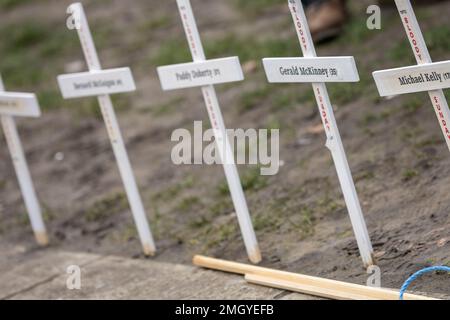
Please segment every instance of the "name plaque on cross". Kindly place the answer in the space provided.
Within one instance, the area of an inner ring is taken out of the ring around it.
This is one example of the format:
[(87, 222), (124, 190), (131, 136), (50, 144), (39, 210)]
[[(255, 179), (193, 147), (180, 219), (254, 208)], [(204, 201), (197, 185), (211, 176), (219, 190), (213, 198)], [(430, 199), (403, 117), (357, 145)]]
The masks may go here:
[(369, 266), (374, 263), (372, 246), (352, 176), (335, 118), (325, 82), (359, 82), (359, 77), (355, 62), (353, 57), (317, 57), (313, 42), (301, 0), (287, 0), (304, 57), (286, 58), (263, 58), (263, 63), (268, 81), (274, 83), (311, 83), (327, 138), (326, 146), (331, 152), (338, 176), (362, 260), (365, 266)]
[(354, 59), (353, 57), (319, 57), (315, 58), (266, 58), (262, 60), (269, 83), (301, 83), (324, 82), (359, 82), (359, 76)]
[(443, 61), (445, 62), (440, 62), (407, 67), (386, 70), (374, 72), (373, 74), (380, 96), (390, 96), (410, 93), (421, 92), (450, 88), (450, 61)]
[(249, 260), (254, 263), (260, 263), (261, 255), (238, 172), (234, 160), (234, 155), (228, 137), (218, 99), (213, 85), (243, 80), (243, 74), (239, 59), (235, 57), (207, 60), (203, 48), (191, 5), (189, 0), (177, 0), (178, 7), (192, 56), (194, 61), (190, 63), (159, 67), (158, 72), (162, 88), (168, 90), (197, 87), (201, 87), (202, 92), (218, 148), (218, 152), (221, 159), (243, 238)]
[(81, 3), (75, 3), (69, 6), (68, 11), (77, 23), (77, 31), (84, 54), (89, 70), (88, 72), (58, 76), (58, 81), (62, 95), (65, 99), (94, 96), (97, 96), (100, 107), (120, 173), (126, 192), (142, 246), (145, 255), (154, 255), (156, 250), (154, 240), (150, 230), (145, 211), (126, 149), (118, 122), (109, 94), (128, 92), (135, 90), (135, 84), (131, 72), (129, 68), (122, 68), (102, 70), (97, 52), (83, 7)]
[(242, 81), (244, 77), (238, 57), (232, 57), (230, 58), (214, 59), (206, 61), (181, 64), (169, 66), (159, 67), (157, 70), (163, 90), (170, 90), (205, 86), (207, 85), (220, 84), (238, 81)]
[(446, 61), (433, 63), (424, 38), (412, 6), (410, 0), (395, 0), (396, 5), (408, 39), (417, 62), (417, 65), (386, 70), (375, 71), (373, 74), (380, 96), (391, 96), (410, 93), (427, 91), (429, 96), (446, 142), (450, 150), (450, 112), (446, 98), (442, 89), (450, 88), (450, 61)]
[(40, 110), (35, 94), (26, 93), (6, 92), (0, 92), (0, 113), (4, 115), (8, 115), (16, 117), (39, 117), (41, 114)]
[(136, 90), (136, 88), (130, 68), (117, 68), (119, 69), (114, 69), (65, 75), (58, 76), (58, 81), (62, 94), (65, 99), (113, 94), (120, 93), (131, 92)]
[(29, 93), (5, 92), (3, 82), (0, 75), (0, 117), (6, 141), (11, 155), (21, 191), (36, 240), (39, 244), (43, 246), (47, 245), (49, 241), (42, 215), (42, 211), (37, 197), (26, 160), (21, 141), (17, 129), (14, 117), (39, 117), (41, 114), (39, 105), (35, 94)]

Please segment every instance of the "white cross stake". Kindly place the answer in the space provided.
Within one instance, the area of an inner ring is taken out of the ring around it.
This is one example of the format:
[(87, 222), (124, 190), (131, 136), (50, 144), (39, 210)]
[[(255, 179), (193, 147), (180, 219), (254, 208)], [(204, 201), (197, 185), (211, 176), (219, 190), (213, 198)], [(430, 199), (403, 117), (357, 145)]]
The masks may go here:
[(432, 63), (430, 55), (413, 9), (409, 0), (395, 0), (404, 27), (416, 58), (418, 65), (414, 66), (378, 71), (373, 73), (374, 78), (381, 96), (389, 96), (408, 93), (428, 91), (433, 106), (438, 119), (448, 147), (450, 150), (450, 113), (446, 99), (442, 89), (450, 87), (450, 61)]
[(355, 82), (360, 80), (353, 57), (330, 57), (318, 58), (316, 53), (303, 7), (300, 0), (287, 0), (294, 22), (304, 58), (267, 58), (262, 60), (269, 82), (278, 83), (294, 82), (299, 83), (312, 83), (314, 92), (327, 137), (326, 146), (331, 152), (335, 165), (359, 249), (364, 265), (368, 266), (373, 264), (373, 250), (351, 173), (341, 139), (334, 115), (333, 109), (330, 101), (325, 82)]
[(181, 64), (170, 66), (158, 67), (158, 73), (164, 90), (169, 90), (192, 87), (201, 87), (204, 99), (215, 137), (215, 141), (219, 147), (219, 155), (222, 162), (236, 212), (249, 259), (252, 263), (260, 263), (261, 255), (253, 227), (245, 197), (234, 160), (234, 156), (231, 148), (217, 97), (213, 85), (217, 84), (243, 80), (243, 73), (238, 58), (234, 57), (212, 60), (206, 60), (205, 55), (191, 6), (190, 0), (177, 0), (178, 7), (194, 63)]
[(37, 99), (35, 94), (25, 93), (5, 92), (3, 82), (0, 75), (0, 117), (5, 136), (11, 155), (21, 190), (35, 236), (37, 243), (43, 246), (47, 245), (49, 241), (45, 226), (43, 221), (41, 209), (37, 198), (25, 157), (22, 145), (17, 131), (16, 124), (13, 117), (39, 117), (41, 113)]
[(135, 179), (122, 137), (118, 123), (109, 94), (133, 91), (135, 90), (135, 85), (131, 72), (129, 68), (123, 68), (107, 70), (101, 70), (101, 66), (84, 11), (81, 3), (74, 3), (68, 8), (68, 12), (73, 16), (87, 64), (89, 68), (90, 72), (67, 75), (62, 75), (58, 77), (58, 81), (62, 94), (66, 99), (70, 98), (92, 96), (97, 96), (101, 110), (125, 188), (143, 249), (144, 255), (153, 255), (156, 250), (145, 212)]

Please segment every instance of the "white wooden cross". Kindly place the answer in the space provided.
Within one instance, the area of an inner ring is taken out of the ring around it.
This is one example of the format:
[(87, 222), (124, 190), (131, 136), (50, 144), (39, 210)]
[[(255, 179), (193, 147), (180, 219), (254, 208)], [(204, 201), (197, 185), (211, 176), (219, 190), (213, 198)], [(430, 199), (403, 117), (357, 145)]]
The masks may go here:
[(278, 83), (294, 82), (299, 83), (312, 83), (313, 89), (327, 137), (326, 147), (330, 150), (334, 161), (341, 186), (361, 256), (365, 266), (373, 265), (373, 250), (353, 180), (339, 132), (334, 115), (333, 108), (329, 98), (325, 82), (355, 82), (360, 80), (353, 57), (317, 57), (315, 49), (301, 0), (288, 0), (289, 7), (291, 12), (304, 58), (269, 58), (263, 59), (264, 68), (269, 82)]
[(43, 221), (41, 209), (37, 198), (25, 157), (23, 149), (17, 130), (15, 121), (13, 117), (39, 117), (41, 114), (38, 102), (35, 94), (27, 93), (5, 92), (4, 84), (0, 75), (0, 116), (5, 138), (12, 158), (18, 180), (28, 213), (37, 243), (43, 246), (47, 245), (49, 241), (46, 229)]
[(200, 37), (189, 0), (177, 0), (178, 7), (186, 35), (194, 62), (169, 66), (159, 67), (158, 72), (163, 90), (169, 90), (192, 87), (201, 87), (208, 113), (214, 133), (220, 156), (222, 162), (236, 212), (249, 259), (253, 263), (261, 262), (261, 255), (253, 227), (245, 197), (234, 160), (234, 155), (230, 145), (216, 93), (213, 85), (217, 84), (243, 80), (243, 74), (238, 57), (210, 60), (206, 60)]
[(127, 195), (134, 219), (145, 255), (153, 255), (156, 250), (154, 242), (147, 219), (145, 211), (138, 189), (132, 169), (123, 140), (116, 116), (109, 94), (134, 91), (135, 85), (131, 72), (129, 68), (122, 68), (106, 70), (102, 70), (98, 56), (84, 11), (81, 3), (75, 3), (68, 7), (68, 11), (76, 21), (78, 34), (89, 70), (89, 72), (58, 76), (58, 81), (63, 97), (67, 99), (72, 98), (91, 96), (97, 96), (98, 100), (117, 162)]
[(450, 114), (449, 107), (442, 89), (450, 87), (450, 61), (433, 63), (413, 9), (409, 0), (395, 0), (404, 27), (418, 65), (400, 68), (378, 71), (373, 73), (374, 78), (381, 96), (390, 96), (415, 92), (419, 92), (428, 91), (433, 106), (438, 119), (448, 147), (450, 150)]

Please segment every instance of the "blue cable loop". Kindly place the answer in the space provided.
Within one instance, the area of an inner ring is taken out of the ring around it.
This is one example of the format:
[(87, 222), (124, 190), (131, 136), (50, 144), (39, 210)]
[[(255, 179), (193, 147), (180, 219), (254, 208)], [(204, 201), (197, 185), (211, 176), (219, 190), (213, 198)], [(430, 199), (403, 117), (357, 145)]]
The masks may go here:
[(403, 300), (403, 297), (405, 292), (411, 283), (419, 277), (426, 273), (437, 271), (441, 271), (448, 272), (450, 273), (450, 267), (444, 266), (436, 266), (432, 267), (429, 267), (421, 270), (417, 272), (412, 275), (405, 281), (400, 290), (400, 300)]

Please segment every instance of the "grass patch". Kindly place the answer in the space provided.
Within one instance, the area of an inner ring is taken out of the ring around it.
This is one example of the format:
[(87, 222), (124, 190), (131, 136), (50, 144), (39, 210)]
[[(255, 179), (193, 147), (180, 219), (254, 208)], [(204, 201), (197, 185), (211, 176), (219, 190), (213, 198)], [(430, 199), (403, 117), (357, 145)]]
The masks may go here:
[(163, 14), (160, 14), (155, 17), (149, 19), (139, 26), (139, 31), (144, 32), (150, 32), (154, 30), (155, 29), (161, 29), (169, 27), (171, 25), (172, 21), (171, 17), (167, 15)]
[(329, 86), (328, 89), (330, 99), (334, 104), (344, 105), (356, 100), (364, 94), (365, 87), (362, 81), (358, 84), (338, 83)]
[(164, 220), (164, 217), (157, 203), (153, 201), (148, 205), (152, 208), (151, 214), (152, 213), (150, 218), (149, 220), (151, 223), (153, 233), (154, 232), (155, 236), (159, 237), (162, 235), (163, 231), (163, 223), (167, 220)]
[(279, 86), (270, 84), (266, 84), (254, 90), (245, 92), (239, 98), (239, 112), (245, 112), (253, 110), (264, 105), (269, 105), (271, 111), (275, 112), (278, 111), (292, 108), (296, 106), (311, 103), (315, 104), (315, 98), (314, 93), (309, 86), (300, 92), (298, 86), (293, 90), (286, 90)]
[(386, 120), (392, 116), (401, 112), (408, 114), (413, 114), (426, 104), (425, 100), (423, 95), (419, 94), (408, 95), (408, 96), (401, 106), (401, 109), (395, 108), (390, 107), (385, 109), (378, 113), (370, 112), (366, 112), (360, 122), (362, 127), (366, 127), (373, 124)]
[(372, 124), (378, 122), (380, 118), (379, 117), (378, 115), (371, 112), (367, 112), (364, 116), (362, 120), (362, 124), (363, 126), (367, 126)]
[(296, 100), (296, 96), (291, 93), (291, 92), (287, 93), (283, 92), (276, 92), (273, 98), (273, 102), (271, 105), (271, 109), (272, 111), (276, 111), (278, 110), (292, 107), (295, 104)]
[(180, 182), (169, 187), (159, 192), (152, 196), (152, 200), (156, 201), (160, 200), (163, 201), (167, 201), (171, 200), (179, 195), (185, 189), (193, 187), (194, 183), (194, 179), (192, 176), (188, 176)]
[(2, 34), (2, 41), (6, 50), (10, 51), (22, 50), (28, 48), (29, 48), (46, 40), (46, 38), (50, 36), (51, 30), (43, 25), (33, 22), (20, 23), (22, 24), (20, 26), (16, 24), (12, 25), (6, 27), (6, 30)]
[[(268, 180), (267, 176), (261, 175), (260, 170), (260, 166), (249, 169), (242, 176), (241, 180), (242, 186), (244, 191), (257, 191), (264, 188), (268, 185)], [(229, 195), (229, 189), (226, 180), (223, 180), (217, 187), (217, 194), (220, 196), (225, 196)]]
[(270, 95), (271, 101), (271, 111), (276, 111), (286, 109), (290, 109), (294, 107), (303, 105), (308, 104), (312, 104), (315, 108), (316, 102), (314, 92), (309, 85), (300, 87), (297, 85), (292, 85), (286, 90), (281, 89), (275, 85), (274, 88), (279, 88)]
[(162, 42), (157, 53), (152, 59), (152, 64), (160, 66), (165, 65), (188, 62), (192, 60), (190, 52), (186, 40), (180, 39), (172, 39)]
[(317, 204), (318, 210), (323, 214), (325, 215), (333, 213), (342, 209), (345, 208), (344, 205), (338, 202), (332, 198), (327, 195), (317, 201)]
[(406, 39), (402, 39), (389, 49), (387, 53), (387, 57), (395, 62), (404, 65), (414, 65), (415, 63), (415, 59), (413, 54), (411, 50), (412, 50), (408, 40)]
[(61, 95), (61, 94), (58, 90), (54, 89), (48, 89), (46, 90), (40, 90), (37, 94), (38, 99), (42, 110), (51, 110), (58, 109), (65, 104), (64, 100)]
[(375, 173), (372, 171), (367, 170), (355, 175), (355, 180), (356, 182), (364, 180), (370, 180), (374, 178), (375, 178)]
[(215, 247), (228, 240), (234, 235), (237, 233), (237, 224), (235, 223), (227, 223), (229, 224), (224, 224), (217, 226), (211, 227), (213, 228), (208, 229), (204, 237), (208, 239), (208, 240), (205, 245), (206, 250), (207, 249)]
[[(252, 60), (258, 61), (265, 57), (277, 57), (299, 55), (298, 43), (280, 38), (272, 38), (263, 40), (248, 37), (244, 38), (234, 34), (229, 34), (221, 38), (207, 39), (204, 49), (208, 58), (215, 58), (229, 56), (239, 56), (241, 62)], [(150, 59), (153, 65), (164, 65), (187, 62), (192, 60), (188, 45), (185, 39), (181, 38), (167, 40), (161, 44), (157, 53)]]
[[(445, 54), (450, 50), (450, 28), (444, 28), (441, 26), (437, 26), (424, 31), (424, 37), (426, 42), (429, 49), (432, 53)], [(388, 51), (388, 57), (392, 60), (405, 65), (412, 65), (416, 64), (414, 56), (412, 52), (411, 46), (408, 40), (403, 38), (395, 45)]]
[(273, 116), (270, 116), (268, 120), (266, 125), (266, 129), (268, 130), (270, 136), (271, 130), (280, 130), (281, 126), (280, 120), (277, 118)]
[(210, 224), (210, 220), (205, 217), (200, 217), (193, 220), (193, 221), (189, 223), (189, 227), (193, 229), (200, 229)]
[(290, 197), (283, 197), (272, 200), (263, 207), (263, 211), (253, 217), (254, 226), (256, 231), (265, 230), (276, 230), (282, 228), (286, 231), (286, 226), (290, 229), (294, 229), (300, 236), (301, 239), (308, 237), (314, 233), (315, 218), (311, 208), (301, 205), (299, 207), (293, 203)]
[(450, 51), (450, 29), (442, 26), (438, 26), (430, 29), (423, 34), (425, 38), (429, 49), (438, 51), (441, 53), (445, 53)]
[(192, 209), (194, 207), (200, 204), (201, 202), (199, 198), (195, 196), (188, 196), (190, 197), (183, 198), (179, 204), (178, 204), (176, 209), (182, 211), (188, 211)]
[(177, 110), (184, 99), (182, 97), (178, 97), (171, 100), (169, 102), (158, 105), (155, 106), (148, 110), (156, 117), (160, 117), (171, 114)]
[(360, 67), (359, 73), (360, 75), (360, 82), (352, 84), (350, 83), (337, 83), (327, 86), (330, 98), (333, 103), (340, 105), (345, 105), (356, 100), (361, 97), (365, 94), (372, 83), (368, 76), (368, 72)]
[[(223, 199), (217, 200), (210, 206), (208, 210), (213, 216), (217, 216), (222, 215), (226, 213), (230, 213), (233, 209), (233, 205), (231, 197), (224, 197)], [(229, 195), (228, 188), (229, 187), (225, 184), (227, 192), (223, 192), (225, 196), (226, 195)]]
[[(51, 221), (55, 219), (56, 215), (55, 212), (50, 209), (47, 205), (43, 204), (41, 204), (42, 214), (43, 221), (46, 223)], [(18, 225), (22, 227), (28, 227), (30, 223), (30, 221), (29, 216), (27, 212), (22, 212), (16, 216), (16, 220)]]
[(286, 1), (280, 0), (233, 0), (233, 4), (235, 7), (237, 9), (252, 17), (256, 17), (259, 14), (267, 10), (276, 5), (280, 5), (285, 4)]
[[(0, 61), (0, 68), (6, 83), (5, 86), (13, 88), (21, 88), (31, 86), (37, 86), (50, 78), (50, 74), (48, 70), (34, 67), (37, 61), (26, 51), (10, 52), (5, 53)], [(3, 54), (2, 50), (0, 54)]]
[(295, 222), (291, 219), (293, 218), (288, 219), (294, 226), (302, 232), (303, 237), (311, 236), (314, 232), (314, 224), (313, 211), (309, 208), (303, 207), (298, 214), (298, 218), (299, 222)]
[(314, 104), (316, 103), (316, 99), (314, 93), (314, 91), (310, 88), (307, 89), (309, 90), (305, 90), (300, 94), (298, 95), (297, 102), (300, 103), (309, 103)]
[(369, 37), (372, 35), (376, 35), (378, 30), (371, 30), (367, 28), (367, 17), (361, 14), (357, 17), (354, 17), (347, 23), (345, 25), (342, 36), (338, 39), (340, 43), (363, 43), (367, 42)]
[(123, 229), (120, 233), (120, 240), (123, 242), (127, 242), (138, 238), (138, 232), (134, 223), (128, 223)]
[(437, 137), (433, 137), (422, 140), (418, 142), (414, 145), (415, 147), (420, 148), (436, 145), (442, 144), (444, 141), (441, 136)]
[(259, 166), (254, 168), (252, 168), (246, 172), (243, 176), (242, 180), (242, 184), (244, 191), (257, 191), (261, 189), (266, 187), (268, 183), (268, 179), (267, 176), (265, 176), (261, 175)]
[(128, 208), (128, 203), (126, 195), (122, 192), (118, 192), (110, 195), (102, 199), (95, 202), (90, 208), (85, 211), (84, 216), (88, 222), (92, 222), (99, 221), (105, 218), (109, 217), (122, 211)]
[(417, 111), (419, 109), (424, 106), (425, 103), (423, 94), (413, 94), (412, 96), (408, 97), (408, 99), (402, 104), (402, 108), (408, 112), (409, 113), (413, 113)]
[(257, 215), (252, 218), (253, 224), (255, 231), (259, 231), (269, 229), (271, 229), (278, 224), (277, 218), (270, 214), (260, 214), (258, 215)]
[(0, 68), (5, 78), (11, 86), (20, 88), (31, 86), (38, 86), (55, 80), (54, 78), (57, 73), (58, 64), (52, 59), (63, 58), (67, 53), (72, 52), (76, 46), (78, 46), (76, 34), (46, 21), (39, 23), (32, 21), (20, 21), (4, 25), (0, 30), (0, 36), (2, 40), (0, 43)]
[(0, 0), (0, 8), (5, 10), (14, 8), (24, 4), (31, 3), (31, 0)]
[(447, 101), (450, 100), (450, 90), (444, 90), (445, 98), (446, 96)]
[(270, 86), (269, 85), (265, 85), (252, 91), (245, 92), (241, 95), (239, 103), (239, 110), (242, 112), (246, 112), (251, 110), (259, 106), (264, 103), (265, 100), (269, 97), (272, 90)]
[(65, 101), (65, 107), (70, 109), (75, 115), (78, 118), (92, 117), (94, 118), (101, 119), (102, 115), (100, 107), (96, 98), (92, 97), (88, 97), (76, 102), (74, 101)]
[(413, 169), (407, 169), (402, 172), (403, 181), (409, 181), (415, 177), (418, 176), (419, 172), (417, 170)]

